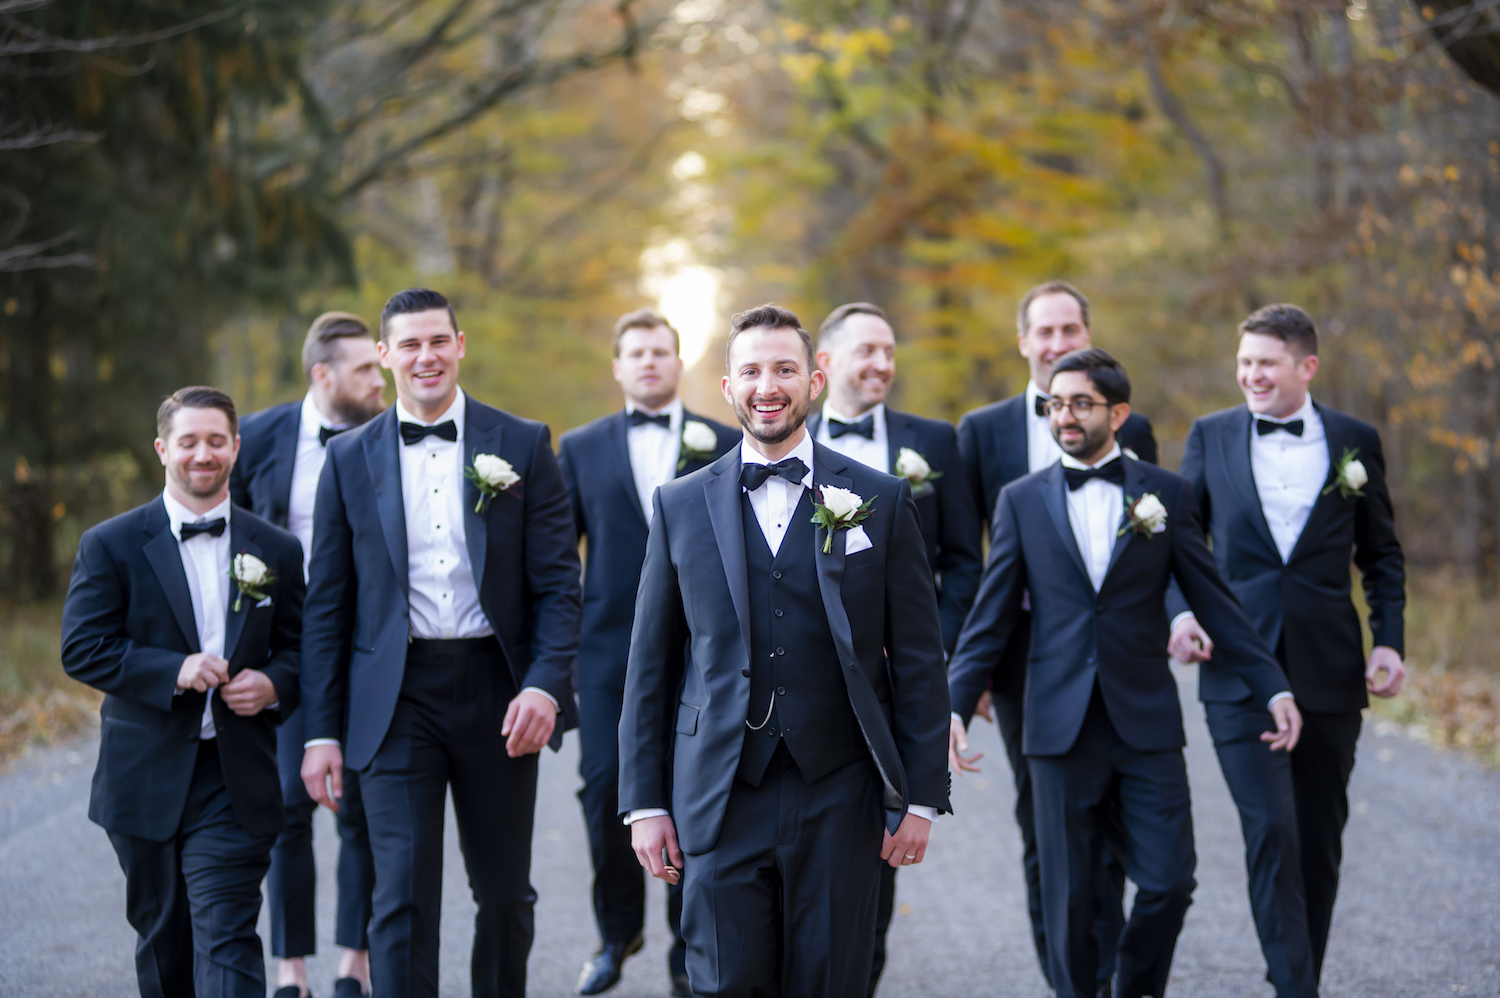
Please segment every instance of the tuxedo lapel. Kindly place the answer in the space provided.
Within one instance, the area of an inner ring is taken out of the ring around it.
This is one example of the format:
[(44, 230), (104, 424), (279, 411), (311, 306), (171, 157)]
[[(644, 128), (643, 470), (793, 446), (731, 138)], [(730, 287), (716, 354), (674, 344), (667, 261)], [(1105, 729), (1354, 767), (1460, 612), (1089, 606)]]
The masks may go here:
[[(1122, 456), (1126, 473), (1126, 479), (1123, 485), (1123, 496), (1122, 519), (1117, 528), (1125, 528), (1128, 522), (1131, 502), (1141, 497), (1145, 491), (1144, 478), (1139, 462)], [(1137, 535), (1134, 529), (1121, 529), (1115, 540), (1109, 565), (1101, 582), (1100, 591), (1124, 551)]]
[(896, 412), (887, 407), (885, 413), (888, 456), (887, 471), (894, 475), (901, 448), (908, 448), (920, 454), (921, 450), (913, 422), (906, 414)]
[(1046, 508), (1065, 549), (1085, 581), (1092, 591), (1092, 581), (1082, 558), (1067, 511), (1066, 482), (1060, 460), (1044, 472), (1047, 477), (1044, 492)]
[[(247, 619), (257, 601), (249, 597), (242, 598), (238, 613), (233, 610), (239, 587), (231, 580), (228, 585), (228, 600), (222, 610), (227, 614), (224, 645), (224, 658), (232, 663)], [(247, 553), (261, 559), (262, 552), (248, 531), (241, 526), (240, 518), (230, 516), (230, 550), (231, 568), (236, 554)]]
[(1001, 466), (1003, 482), (1013, 481), (1030, 473), (1029, 454), (1030, 440), (1025, 408), (1029, 396), (1024, 393), (1012, 400), (1014, 404), (1003, 407), (997, 415), (996, 426), (997, 432), (996, 451)]
[[(483, 506), (484, 512), (476, 511), (480, 504), (481, 495), (476, 484), (465, 476), (463, 480), (465, 542), (477, 592), (482, 593), (487, 547), (487, 528), (491, 509), (495, 503), (505, 501), (514, 502), (520, 500), (523, 494), (513, 495), (502, 493), (486, 501)], [(501, 445), (502, 427), (489, 421), (487, 413), (471, 397), (466, 403), (464, 437), (464, 467), (472, 467), (477, 454), (498, 455)], [(524, 490), (527, 484), (523, 480), (511, 488)]]
[(189, 647), (195, 653), (201, 651), (190, 591), (182, 563), (178, 540), (172, 532), (164, 504), (158, 500), (144, 531), (152, 538), (145, 544), (143, 551), (161, 586), (173, 615)]
[(648, 523), (636, 485), (629, 453), (628, 434), (630, 424), (629, 415), (622, 409), (615, 417), (609, 432), (612, 456), (620, 481), (631, 507), (644, 523)]
[(1233, 494), (1241, 496), (1254, 509), (1249, 518), (1257, 535), (1271, 554), (1280, 562), (1280, 552), (1270, 532), (1254, 477), (1250, 451), (1250, 440), (1252, 417), (1247, 407), (1240, 407), (1232, 418), (1226, 421), (1226, 428), (1219, 441), (1222, 457)]
[(362, 437), (361, 442), (372, 486), (379, 519), (394, 572), (401, 585), (403, 596), (409, 597), (409, 566), (401, 472), (398, 447), (402, 446), (398, 432), (396, 411), (393, 405), (385, 411)]
[(275, 435), (273, 466), (273, 484), (275, 508), (284, 522), (290, 511), (291, 488), (301, 423), (301, 409), (299, 405), (292, 409)]
[(736, 449), (713, 464), (714, 475), (705, 480), (704, 489), (710, 521), (720, 554), (741, 634), (747, 662), (751, 646), (749, 594), (739, 476), (741, 463)]

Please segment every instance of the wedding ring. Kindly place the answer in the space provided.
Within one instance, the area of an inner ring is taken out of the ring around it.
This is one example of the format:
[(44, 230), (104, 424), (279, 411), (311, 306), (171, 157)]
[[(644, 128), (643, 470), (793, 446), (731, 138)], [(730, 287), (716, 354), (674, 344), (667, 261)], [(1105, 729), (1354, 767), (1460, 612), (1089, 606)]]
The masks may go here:
[(908, 860), (912, 860), (916, 858), (916, 854), (904, 854), (904, 858)]

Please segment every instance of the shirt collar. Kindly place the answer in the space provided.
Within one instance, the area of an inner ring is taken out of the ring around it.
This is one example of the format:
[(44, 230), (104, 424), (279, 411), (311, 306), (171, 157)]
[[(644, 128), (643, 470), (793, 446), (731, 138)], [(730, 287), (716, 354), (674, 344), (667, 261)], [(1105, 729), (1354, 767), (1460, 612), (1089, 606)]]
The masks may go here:
[[(823, 419), (823, 425), (826, 429), (827, 420), (837, 420), (847, 424), (856, 422), (865, 417), (848, 417), (833, 409), (831, 405), (825, 404), (822, 411)], [(874, 424), (878, 431), (884, 424), (884, 403), (879, 403), (864, 415), (873, 416)]]
[(1305, 398), (1302, 406), (1293, 414), (1284, 418), (1279, 418), (1258, 414), (1252, 414), (1255, 419), (1280, 424), (1284, 424), (1298, 420), (1309, 422), (1315, 414), (1315, 410), (1310, 392)]
[[(806, 433), (800, 443), (789, 453), (779, 460), (797, 458), (802, 460), (809, 470), (801, 484), (806, 487), (812, 486), (814, 444), (811, 433)], [(742, 440), (740, 454), (742, 464), (770, 464), (774, 463), (754, 449), (747, 440)]]
[(320, 428), (325, 426), (334, 429), (349, 429), (349, 425), (334, 422), (317, 406), (310, 392), (304, 398), (301, 408), (301, 431), (304, 436), (316, 437)]
[(181, 526), (185, 523), (194, 523), (203, 520), (210, 520), (221, 517), (225, 519), (227, 525), (231, 517), (232, 501), (228, 498), (206, 513), (200, 515), (194, 512), (175, 499), (165, 488), (162, 494), (164, 503), (169, 519), (169, 526), (174, 536), (181, 540)]
[(1120, 457), (1122, 453), (1119, 443), (1116, 441), (1109, 452), (1101, 459), (1092, 466), (1087, 465), (1067, 454), (1063, 453), (1061, 460), (1064, 467), (1078, 469), (1087, 469), (1091, 467), (1101, 467), (1110, 461)]
[(636, 411), (640, 411), (652, 415), (668, 414), (670, 418), (670, 426), (674, 428), (681, 426), (684, 417), (683, 405), (679, 396), (674, 398), (669, 404), (656, 412), (651, 411), (628, 400), (625, 405), (625, 411), (627, 415)]
[(457, 430), (457, 442), (461, 443), (464, 438), (466, 403), (466, 395), (462, 388), (457, 388), (454, 400), (447, 410), (436, 420), (430, 423), (414, 416), (404, 408), (399, 399), (395, 403), (396, 413), (398, 422), (410, 422), (422, 425), (434, 425), (451, 420), (455, 423)]

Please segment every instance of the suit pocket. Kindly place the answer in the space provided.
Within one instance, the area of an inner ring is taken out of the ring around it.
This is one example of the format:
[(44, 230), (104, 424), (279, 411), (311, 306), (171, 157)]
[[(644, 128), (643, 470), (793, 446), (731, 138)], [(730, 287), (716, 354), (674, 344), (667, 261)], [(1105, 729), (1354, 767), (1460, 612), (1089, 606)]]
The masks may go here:
[(699, 707), (692, 705), (681, 703), (678, 710), (675, 730), (679, 734), (691, 736), (695, 734), (698, 722), (699, 712)]

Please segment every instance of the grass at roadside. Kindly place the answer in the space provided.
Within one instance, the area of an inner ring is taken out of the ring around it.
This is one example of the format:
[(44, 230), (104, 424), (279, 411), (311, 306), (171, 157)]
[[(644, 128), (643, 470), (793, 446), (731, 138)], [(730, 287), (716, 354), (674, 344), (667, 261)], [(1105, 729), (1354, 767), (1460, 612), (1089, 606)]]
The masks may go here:
[(100, 695), (66, 676), (59, 661), (59, 640), (60, 602), (21, 605), (0, 603), (0, 763), (8, 760), (35, 743), (46, 743), (68, 735), (96, 722)]

